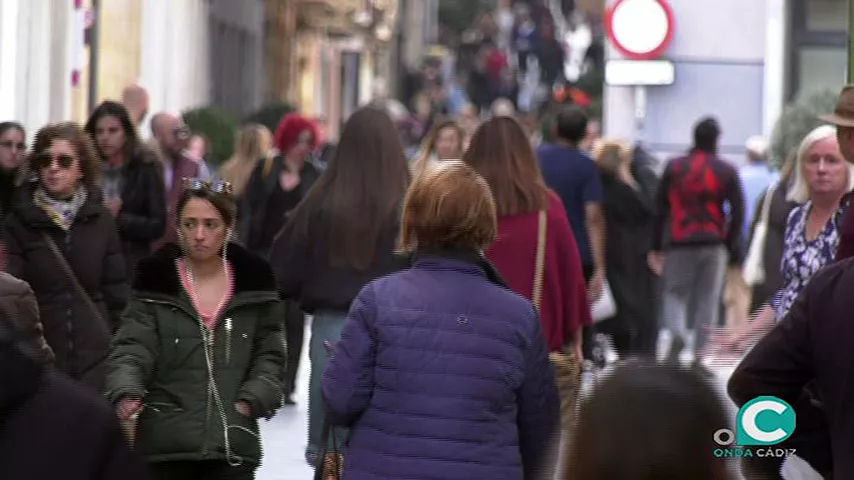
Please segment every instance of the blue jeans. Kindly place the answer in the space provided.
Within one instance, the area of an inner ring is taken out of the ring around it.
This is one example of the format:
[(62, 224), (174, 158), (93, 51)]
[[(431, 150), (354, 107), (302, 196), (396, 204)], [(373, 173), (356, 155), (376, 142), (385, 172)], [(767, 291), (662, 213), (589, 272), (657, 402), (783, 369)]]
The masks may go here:
[[(342, 330), (346, 322), (347, 317), (346, 313), (338, 312), (316, 312), (313, 317), (311, 328), (311, 335), (309, 351), (311, 369), (309, 383), (308, 444), (305, 457), (311, 466), (317, 465), (317, 458), (322, 452), (321, 444), (325, 417), (325, 406), (322, 394), (322, 379), (329, 357), (323, 342), (327, 341), (333, 345), (340, 340)], [(336, 447), (340, 453), (347, 437), (347, 429), (337, 428), (335, 432)], [(330, 438), (329, 447), (333, 446)]]

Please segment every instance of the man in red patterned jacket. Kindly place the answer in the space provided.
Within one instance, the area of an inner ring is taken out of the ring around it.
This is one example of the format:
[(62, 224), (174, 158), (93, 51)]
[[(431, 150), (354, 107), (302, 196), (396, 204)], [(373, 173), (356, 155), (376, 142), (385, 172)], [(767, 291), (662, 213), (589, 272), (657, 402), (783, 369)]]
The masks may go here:
[[(700, 351), (703, 347), (710, 327), (717, 325), (722, 291), (728, 261), (738, 262), (739, 258), (738, 245), (744, 210), (741, 185), (736, 169), (716, 155), (720, 129), (717, 120), (707, 117), (696, 124), (694, 131), (694, 147), (687, 155), (673, 160), (665, 167), (658, 193), (657, 212), (652, 251), (649, 257), (650, 267), (661, 274), (663, 287), (662, 312), (663, 325), (674, 335), (669, 357), (678, 358), (684, 348), (690, 332), (689, 322), (693, 322), (696, 333), (695, 351)], [(670, 243), (665, 246), (663, 240), (666, 233)]]

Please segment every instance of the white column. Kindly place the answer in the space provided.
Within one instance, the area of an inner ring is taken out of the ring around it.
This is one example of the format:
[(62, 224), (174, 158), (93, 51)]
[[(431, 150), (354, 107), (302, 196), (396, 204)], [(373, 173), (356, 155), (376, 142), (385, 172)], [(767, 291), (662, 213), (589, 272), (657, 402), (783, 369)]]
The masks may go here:
[(19, 25), (18, 45), (15, 74), (17, 78), (16, 89), (15, 117), (25, 126), (30, 137), (40, 128), (50, 121), (50, 105), (54, 99), (51, 90), (51, 78), (54, 73), (51, 62), (51, 33), (54, 25), (51, 17), (52, 0), (27, 0), (18, 4), (20, 8), (18, 17)]
[(364, 47), (361, 52), (360, 60), (359, 79), (358, 106), (362, 106), (371, 100), (374, 81), (375, 61), (374, 50), (374, 46), (370, 40), (364, 42)]
[[(140, 83), (149, 92), (150, 108), (150, 116), (166, 109), (166, 89), (168, 82), (163, 81), (169, 77), (170, 71), (169, 64), (168, 45), (173, 44), (170, 40), (172, 30), (169, 23), (170, 16), (167, 9), (168, 4), (167, 0), (147, 0), (142, 2), (142, 35), (141, 50)], [(144, 134), (148, 135), (148, 129), (144, 129)]]
[(70, 119), (72, 108), (72, 89), (71, 78), (75, 48), (76, 33), (73, 27), (74, 21), (74, 0), (51, 1), (49, 6), (51, 23), (49, 31), (50, 37), (50, 55), (51, 61), (49, 118), (51, 122), (66, 121)]
[(179, 113), (187, 109), (206, 105), (209, 100), (209, 72), (208, 49), (209, 39), (208, 35), (209, 13), (206, 0), (189, 0), (180, 2), (169, 2), (169, 9), (162, 21), (163, 27), (168, 29), (169, 37), (159, 60), (168, 66), (161, 79), (164, 95), (163, 109), (175, 113)]
[(19, 47), (19, 38), (22, 33), (19, 29), (19, 9), (18, 0), (7, 0), (0, 3), (0, 72), (4, 72), (0, 77), (0, 121), (19, 120), (16, 116), (17, 95), (16, 84), (20, 73), (17, 67), (17, 51)]
[(194, 10), (188, 20), (193, 23), (190, 30), (195, 32), (193, 52), (190, 52), (190, 66), (193, 75), (188, 75), (188, 79), (192, 82), (188, 87), (192, 95), (188, 96), (187, 103), (181, 108), (192, 108), (206, 106), (210, 103), (210, 80), (211, 76), (210, 65), (210, 36), (209, 32), (210, 18), (210, 2), (206, 0), (194, 0)]
[(785, 0), (766, 0), (766, 34), (764, 80), (764, 92), (763, 133), (767, 136), (771, 135), (774, 125), (781, 113), (784, 105), (785, 71), (786, 15)]

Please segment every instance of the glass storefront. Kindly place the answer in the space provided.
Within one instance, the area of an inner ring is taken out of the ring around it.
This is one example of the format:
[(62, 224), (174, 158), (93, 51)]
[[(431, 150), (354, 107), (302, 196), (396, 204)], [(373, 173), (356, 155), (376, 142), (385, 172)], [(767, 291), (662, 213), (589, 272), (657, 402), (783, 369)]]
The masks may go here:
[(847, 31), (847, 0), (808, 0), (806, 4), (806, 27), (808, 31), (824, 32), (831, 31)]
[(787, 98), (791, 99), (827, 89), (837, 92), (846, 81), (847, 59), (847, 27), (848, 15), (847, 0), (789, 0), (789, 30), (790, 34), (789, 63), (789, 74), (787, 89)]
[(845, 83), (847, 57), (845, 49), (803, 46), (799, 52), (799, 78), (802, 92), (806, 93), (828, 89), (836, 91)]

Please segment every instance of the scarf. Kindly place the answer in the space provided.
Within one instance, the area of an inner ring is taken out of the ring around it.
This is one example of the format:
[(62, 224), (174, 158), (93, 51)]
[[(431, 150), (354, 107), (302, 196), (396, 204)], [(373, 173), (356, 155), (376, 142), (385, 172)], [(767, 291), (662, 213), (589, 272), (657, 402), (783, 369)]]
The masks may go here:
[(81, 186), (73, 196), (68, 200), (59, 200), (51, 197), (39, 186), (34, 193), (34, 201), (36, 205), (43, 209), (53, 222), (65, 231), (69, 230), (75, 219), (79, 210), (88, 198), (88, 194), (85, 188)]

